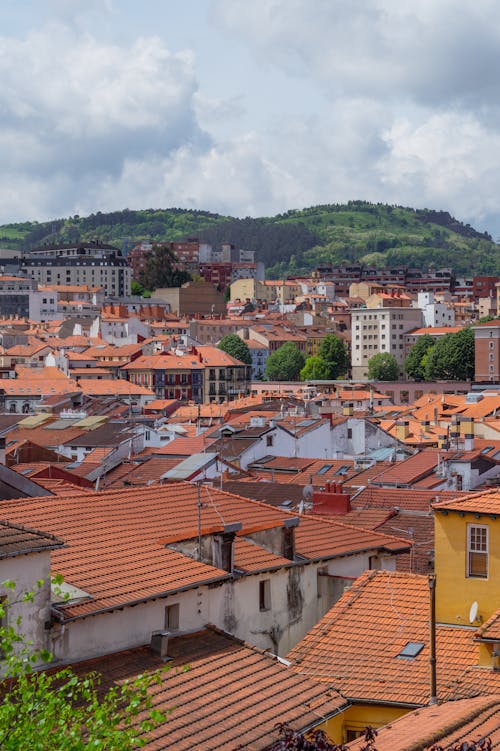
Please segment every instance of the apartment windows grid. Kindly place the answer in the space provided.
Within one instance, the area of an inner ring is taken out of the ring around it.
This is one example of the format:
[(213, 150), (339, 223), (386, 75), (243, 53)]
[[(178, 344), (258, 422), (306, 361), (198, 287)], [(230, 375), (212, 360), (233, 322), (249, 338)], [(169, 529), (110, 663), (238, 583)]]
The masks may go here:
[(487, 578), (488, 574), (488, 542), (488, 527), (484, 525), (475, 525), (469, 524), (467, 527), (467, 576), (473, 578)]

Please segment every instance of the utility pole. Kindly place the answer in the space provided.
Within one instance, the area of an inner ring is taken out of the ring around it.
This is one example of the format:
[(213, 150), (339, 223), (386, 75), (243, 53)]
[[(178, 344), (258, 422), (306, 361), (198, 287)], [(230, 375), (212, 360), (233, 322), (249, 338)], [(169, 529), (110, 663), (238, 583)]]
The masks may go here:
[(430, 695), (429, 704), (432, 705), (437, 704), (437, 690), (436, 667), (436, 615), (435, 604), (436, 582), (436, 574), (429, 574), (429, 581), (430, 603), (430, 682)]

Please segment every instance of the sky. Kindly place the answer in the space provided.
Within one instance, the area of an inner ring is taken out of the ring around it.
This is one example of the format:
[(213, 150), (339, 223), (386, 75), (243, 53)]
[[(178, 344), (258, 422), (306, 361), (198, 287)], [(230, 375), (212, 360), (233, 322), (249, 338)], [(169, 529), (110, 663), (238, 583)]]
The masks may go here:
[(0, 11), (0, 223), (48, 219), (98, 211), (176, 207), (201, 209), (236, 216), (266, 216), (311, 205), (361, 200), (447, 210), (462, 221), (500, 237), (500, 17), (497, 0), (244, 0), (2, 0)]

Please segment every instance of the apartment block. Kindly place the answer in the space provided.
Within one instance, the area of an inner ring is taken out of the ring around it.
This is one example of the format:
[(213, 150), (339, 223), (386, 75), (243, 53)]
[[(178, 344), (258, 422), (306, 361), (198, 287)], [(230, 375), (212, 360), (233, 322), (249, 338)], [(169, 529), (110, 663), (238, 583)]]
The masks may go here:
[(475, 382), (487, 382), (500, 383), (500, 319), (480, 324), (473, 327), (475, 339)]
[(413, 308), (391, 307), (374, 309), (364, 308), (351, 310), (352, 326), (352, 379), (366, 378), (368, 374), (368, 361), (375, 355), (379, 353), (388, 353), (394, 355), (400, 367), (400, 372), (402, 376), (405, 356), (405, 334), (409, 331), (422, 326), (423, 319), (421, 310)]

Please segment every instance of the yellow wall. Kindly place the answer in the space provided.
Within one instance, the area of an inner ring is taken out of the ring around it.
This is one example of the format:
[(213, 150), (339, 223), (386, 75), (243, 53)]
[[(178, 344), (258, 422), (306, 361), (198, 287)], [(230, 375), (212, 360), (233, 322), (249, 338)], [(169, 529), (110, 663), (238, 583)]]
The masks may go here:
[(375, 727), (376, 728), (381, 727), (412, 710), (404, 708), (379, 705), (357, 704), (351, 706), (341, 714), (334, 717), (326, 722), (319, 725), (317, 729), (323, 729), (334, 743), (344, 743), (347, 739), (347, 730), (352, 730), (362, 733), (367, 726)]
[[(498, 609), (500, 598), (500, 519), (494, 519), (490, 516), (467, 513), (462, 516), (458, 513), (450, 511), (446, 516), (441, 512), (435, 512), (435, 551), (436, 591), (436, 617), (438, 622), (462, 625), (469, 625), (469, 613), (471, 604), (476, 600), (478, 604), (478, 613), (484, 622)], [(487, 525), (489, 530), (488, 578), (467, 578), (467, 524)], [(479, 626), (480, 620), (472, 625)]]
[(230, 285), (230, 300), (234, 301), (238, 299), (244, 302), (247, 298), (252, 300), (256, 297), (255, 280), (253, 279), (238, 279)]

